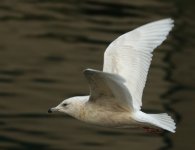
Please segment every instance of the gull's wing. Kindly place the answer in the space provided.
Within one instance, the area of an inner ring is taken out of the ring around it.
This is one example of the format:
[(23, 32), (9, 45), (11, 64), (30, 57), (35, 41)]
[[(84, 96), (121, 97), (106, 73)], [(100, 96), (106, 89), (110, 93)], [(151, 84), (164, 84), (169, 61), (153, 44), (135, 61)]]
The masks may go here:
[(110, 44), (106, 50), (104, 56), (104, 63), (103, 70), (104, 72), (113, 73), (117, 74), (123, 77), (126, 81), (125, 85), (129, 90), (131, 94), (133, 101), (133, 107), (138, 110), (142, 104), (142, 94), (144, 89), (149, 67), (151, 63), (153, 50), (163, 42), (174, 25), (172, 19), (165, 19), (159, 21), (153, 22), (142, 26), (119, 37)]
[(119, 106), (118, 108), (123, 108), (132, 110), (132, 101), (131, 96), (128, 90), (124, 84), (122, 84), (126, 81), (123, 78), (118, 75), (95, 70), (90, 69), (86, 69), (85, 71), (84, 69), (84, 74), (89, 84), (90, 90), (90, 96), (89, 101), (98, 103), (102, 105), (107, 104), (116, 108)]

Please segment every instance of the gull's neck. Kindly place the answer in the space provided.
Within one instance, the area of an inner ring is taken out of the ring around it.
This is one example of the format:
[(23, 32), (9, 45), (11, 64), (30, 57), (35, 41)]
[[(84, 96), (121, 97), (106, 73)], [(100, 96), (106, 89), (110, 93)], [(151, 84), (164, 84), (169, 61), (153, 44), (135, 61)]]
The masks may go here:
[(70, 115), (80, 120), (85, 117), (85, 108), (87, 101), (88, 103), (89, 97), (90, 96), (78, 96), (74, 98), (74, 107), (73, 111)]

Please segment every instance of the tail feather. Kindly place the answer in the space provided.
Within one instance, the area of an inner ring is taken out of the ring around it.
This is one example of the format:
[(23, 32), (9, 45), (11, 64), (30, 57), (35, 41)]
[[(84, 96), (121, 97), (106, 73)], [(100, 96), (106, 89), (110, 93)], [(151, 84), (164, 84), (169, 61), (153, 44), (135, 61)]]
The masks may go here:
[(175, 133), (176, 125), (174, 121), (169, 115), (165, 113), (157, 114), (147, 114), (140, 111), (140, 112), (135, 113), (135, 116), (134, 116), (137, 121), (141, 123), (147, 123), (161, 128), (169, 131)]
[(176, 125), (174, 121), (168, 114), (164, 113), (160, 114), (147, 114), (151, 116), (150, 117), (154, 119), (154, 121), (155, 125), (156, 125), (162, 128), (171, 132), (175, 133)]

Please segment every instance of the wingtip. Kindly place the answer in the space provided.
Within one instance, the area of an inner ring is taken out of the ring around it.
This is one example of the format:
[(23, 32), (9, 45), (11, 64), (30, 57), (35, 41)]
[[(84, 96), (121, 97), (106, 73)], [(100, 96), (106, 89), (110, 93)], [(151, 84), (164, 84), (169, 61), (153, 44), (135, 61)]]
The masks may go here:
[(174, 26), (174, 21), (175, 23), (174, 19), (170, 18), (167, 18), (162, 20), (167, 21), (168, 25), (169, 23), (172, 29)]
[(83, 74), (85, 74), (92, 70), (93, 69), (88, 68), (83, 70)]
[(170, 18), (168, 18), (169, 21), (173, 28), (175, 22), (174, 19)]
[(167, 29), (167, 32), (164, 33), (166, 33), (166, 37), (173, 28), (174, 26), (174, 19), (170, 18), (164, 18), (166, 19), (162, 19), (158, 21), (155, 22), (159, 25), (163, 25), (161, 26)]
[(168, 20), (172, 23), (174, 23), (174, 19), (172, 18), (167, 18), (167, 20)]
[(94, 74), (95, 72), (99, 72), (98, 71), (93, 69), (88, 68), (84, 70), (83, 69), (83, 74), (86, 76), (90, 76)]
[(171, 18), (165, 18), (158, 21), (167, 21), (171, 23), (174, 23), (174, 19), (170, 17)]

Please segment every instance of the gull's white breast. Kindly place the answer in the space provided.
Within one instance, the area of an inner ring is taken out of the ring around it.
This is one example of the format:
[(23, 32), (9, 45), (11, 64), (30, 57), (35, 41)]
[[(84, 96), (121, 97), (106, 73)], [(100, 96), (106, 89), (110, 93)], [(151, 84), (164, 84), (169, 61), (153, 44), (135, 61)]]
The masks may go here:
[(128, 111), (126, 111), (123, 109), (122, 108), (120, 112), (118, 108), (116, 111), (112, 108), (110, 108), (107, 106), (102, 106), (92, 103), (87, 103), (84, 107), (80, 113), (78, 119), (83, 121), (86, 122), (97, 125), (101, 126), (114, 127), (119, 127), (136, 126), (134, 125), (138, 123), (133, 119), (132, 118), (131, 113)]

